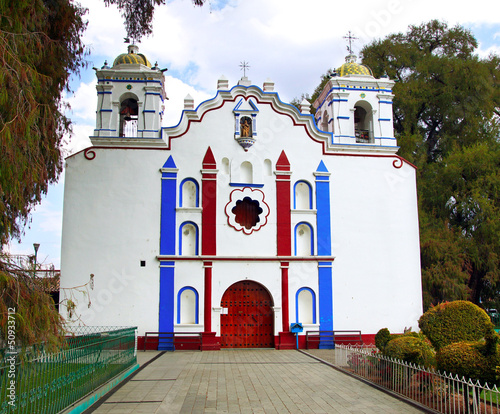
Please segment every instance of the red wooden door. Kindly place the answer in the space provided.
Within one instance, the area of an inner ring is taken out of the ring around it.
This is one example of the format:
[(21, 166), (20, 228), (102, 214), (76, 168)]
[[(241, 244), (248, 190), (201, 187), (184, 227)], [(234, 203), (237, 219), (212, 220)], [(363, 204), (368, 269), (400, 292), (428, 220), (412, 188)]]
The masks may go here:
[(272, 308), (273, 304), (270, 295), (264, 287), (258, 283), (250, 281), (242, 281), (234, 284), (227, 289), (222, 298), (221, 303), (221, 307), (227, 309), (227, 313), (221, 314), (221, 346), (225, 348), (269, 348), (274, 347), (274, 317)]

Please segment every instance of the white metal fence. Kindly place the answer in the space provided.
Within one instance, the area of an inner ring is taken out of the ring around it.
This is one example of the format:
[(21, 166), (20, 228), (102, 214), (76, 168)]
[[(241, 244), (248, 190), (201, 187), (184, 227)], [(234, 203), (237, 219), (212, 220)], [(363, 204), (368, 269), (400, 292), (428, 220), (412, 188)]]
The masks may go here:
[(335, 350), (308, 350), (308, 352), (336, 366), (363, 378), (383, 388), (410, 399), (439, 413), (468, 414), (487, 414), (500, 413), (500, 393), (496, 386), (483, 385), (476, 381), (455, 376), (383, 356), (374, 348), (365, 348), (350, 346), (336, 345)]

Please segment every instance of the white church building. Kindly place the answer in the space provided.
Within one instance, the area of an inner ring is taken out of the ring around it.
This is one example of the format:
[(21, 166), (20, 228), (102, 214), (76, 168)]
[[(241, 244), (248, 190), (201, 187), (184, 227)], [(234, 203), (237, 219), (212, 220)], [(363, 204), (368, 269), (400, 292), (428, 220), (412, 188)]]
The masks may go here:
[(305, 330), (299, 335), (299, 345), (304, 347), (306, 331), (360, 330), (365, 342), (372, 342), (374, 334), (384, 326), (394, 333), (416, 325), (422, 310), (422, 297), (415, 167), (396, 154), (398, 148), (393, 129), (393, 81), (387, 78), (375, 79), (369, 68), (357, 63), (353, 55), (334, 73), (317, 101), (315, 117), (306, 101), (298, 108), (281, 101), (271, 80), (258, 87), (245, 77), (233, 86), (224, 78), (218, 79), (216, 96), (196, 106), (189, 95), (177, 126), (162, 127), (163, 102), (166, 98), (164, 74), (131, 44), (128, 52), (117, 57), (112, 66), (98, 69), (96, 126), (90, 147), (66, 158), (61, 269), (61, 287), (67, 288), (86, 285), (92, 273), (94, 289), (88, 291), (90, 300), (73, 289), (60, 292), (76, 303), (75, 315), (86, 325), (117, 326), (137, 326), (140, 345), (146, 332), (200, 332), (204, 349), (255, 347), (284, 349), (296, 347), (290, 325), (300, 322)]

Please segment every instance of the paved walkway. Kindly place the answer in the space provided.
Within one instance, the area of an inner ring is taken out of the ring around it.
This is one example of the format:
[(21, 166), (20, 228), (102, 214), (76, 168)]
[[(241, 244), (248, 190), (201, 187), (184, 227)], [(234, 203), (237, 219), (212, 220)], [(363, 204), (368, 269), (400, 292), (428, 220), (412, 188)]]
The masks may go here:
[[(182, 351), (165, 353), (145, 367), (121, 387), (98, 404), (91, 412), (100, 414), (109, 413), (133, 414), (154, 413), (280, 413), (421, 413), (417, 409), (297, 351), (265, 350), (225, 350), (209, 352)], [(158, 354), (138, 352), (139, 364)]]

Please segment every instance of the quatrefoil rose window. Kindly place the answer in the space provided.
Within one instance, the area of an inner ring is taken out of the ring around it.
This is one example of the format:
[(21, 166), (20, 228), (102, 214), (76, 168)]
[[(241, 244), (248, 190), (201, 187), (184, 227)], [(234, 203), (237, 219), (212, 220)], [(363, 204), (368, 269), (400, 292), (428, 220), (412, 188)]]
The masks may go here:
[(246, 188), (234, 190), (231, 194), (229, 203), (225, 206), (225, 212), (228, 218), (228, 224), (237, 231), (242, 231), (246, 234), (250, 234), (254, 231), (257, 231), (267, 223), (267, 218), (269, 214), (269, 207), (264, 200), (264, 194), (262, 191), (245, 187)]

